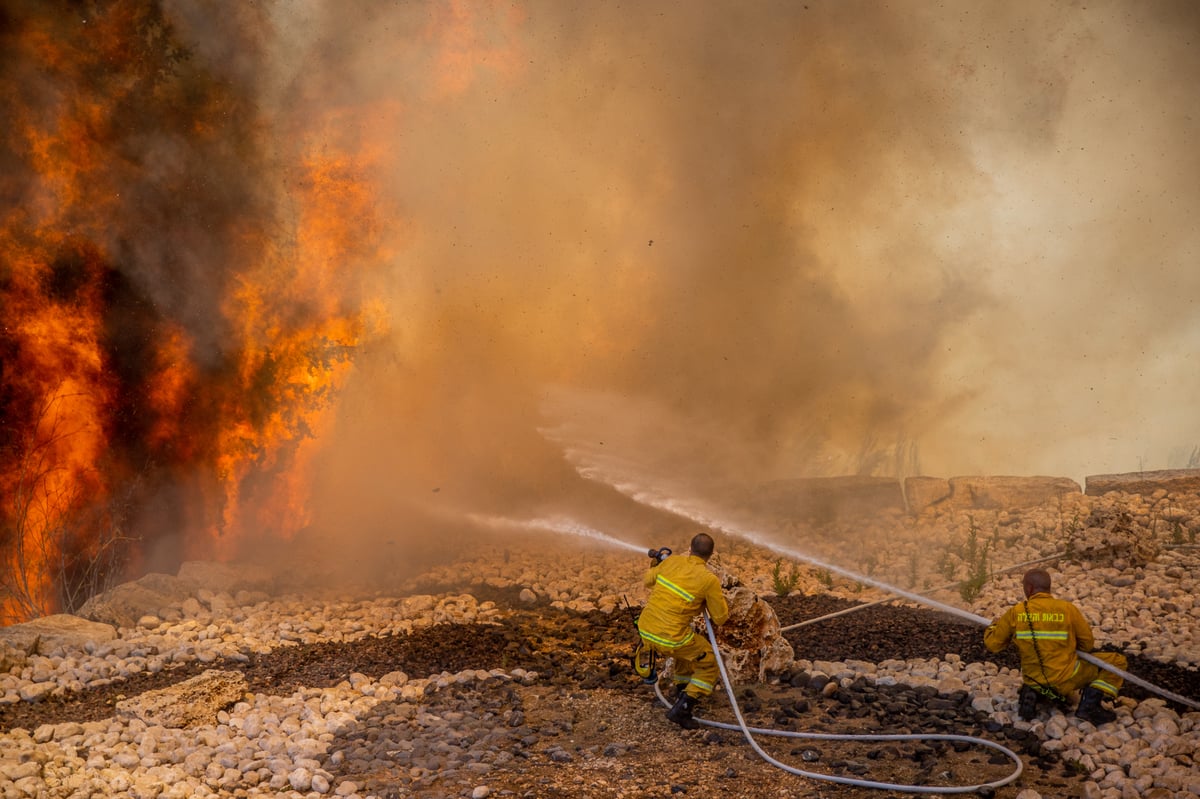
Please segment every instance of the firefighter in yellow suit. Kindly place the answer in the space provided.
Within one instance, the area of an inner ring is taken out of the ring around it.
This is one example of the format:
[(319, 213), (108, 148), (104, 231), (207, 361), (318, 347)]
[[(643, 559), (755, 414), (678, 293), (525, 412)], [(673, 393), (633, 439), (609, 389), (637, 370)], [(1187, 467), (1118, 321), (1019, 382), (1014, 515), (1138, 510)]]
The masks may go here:
[[(984, 644), (991, 652), (1001, 652), (1014, 640), (1020, 657), (1024, 685), (1019, 696), (1018, 715), (1028, 721), (1036, 715), (1039, 694), (1064, 700), (1077, 690), (1083, 689), (1075, 715), (1098, 726), (1116, 720), (1116, 713), (1100, 704), (1104, 698), (1117, 696), (1124, 681), (1120, 676), (1078, 658), (1076, 651), (1092, 652), (1095, 642), (1091, 627), (1074, 604), (1051, 596), (1051, 578), (1045, 570), (1035, 569), (1024, 574), (1023, 589), (1026, 599), (1011, 608), (984, 631)], [(1114, 652), (1096, 652), (1095, 657), (1124, 671), (1128, 661), (1122, 654)]]
[(711, 694), (719, 676), (719, 669), (711, 646), (705, 635), (696, 631), (693, 622), (702, 609), (706, 609), (713, 624), (721, 625), (729, 618), (729, 609), (721, 589), (720, 580), (706, 565), (714, 550), (714, 542), (711, 536), (701, 533), (693, 537), (688, 554), (668, 556), (645, 572), (644, 583), (650, 590), (650, 596), (638, 619), (639, 634), (644, 644), (660, 654), (673, 658), (677, 700), (667, 713), (668, 719), (688, 730), (699, 726), (693, 717), (693, 710), (700, 699)]

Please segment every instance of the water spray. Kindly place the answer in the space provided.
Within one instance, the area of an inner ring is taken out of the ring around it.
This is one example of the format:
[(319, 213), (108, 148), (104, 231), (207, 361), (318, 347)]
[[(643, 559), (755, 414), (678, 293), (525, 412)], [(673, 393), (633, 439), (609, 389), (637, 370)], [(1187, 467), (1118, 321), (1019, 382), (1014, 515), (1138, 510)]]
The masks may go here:
[(707, 527), (747, 541), (757, 546), (796, 561), (803, 562), (902, 598), (973, 621), (982, 621), (985, 625), (990, 621), (957, 607), (943, 603), (920, 594), (914, 593), (836, 565), (796, 549), (776, 543), (761, 535), (747, 530), (731, 522), (699, 512), (695, 508), (682, 504), (676, 500), (662, 500), (640, 491), (636, 492), (628, 485), (619, 487), (639, 503), (658, 508), (689, 519)]
[(522, 520), (496, 516), (488, 516), (467, 512), (466, 517), (474, 523), (493, 529), (500, 528), (548, 532), (573, 535), (595, 541), (602, 544), (645, 554), (646, 550), (640, 546), (618, 539), (598, 530), (572, 520), (559, 517), (528, 519)]
[[(686, 517), (784, 556), (811, 564), (916, 603), (959, 617), (982, 626), (991, 625), (991, 620), (955, 606), (944, 603), (923, 595), (908, 591), (837, 566), (794, 549), (777, 544), (730, 523), (704, 516), (681, 506), (675, 501), (653, 505)], [(1101, 661), (1089, 652), (1077, 651), (1078, 657), (1105, 670), (1119, 675), (1129, 682), (1161, 697), (1193, 709), (1200, 709), (1200, 703), (1155, 685), (1111, 664)], [(633, 497), (646, 505), (651, 501), (642, 494)]]
[[(689, 512), (673, 502), (657, 506), (748, 541), (758, 546), (788, 557), (811, 564), (916, 603), (959, 617), (982, 626), (991, 625), (991, 620), (952, 605), (946, 604), (923, 595), (908, 591), (837, 566), (788, 547), (781, 546), (729, 523)], [(1192, 709), (1200, 709), (1200, 703), (1151, 683), (1127, 671), (1100, 660), (1090, 653), (1077, 651), (1078, 657), (1105, 670), (1119, 675), (1129, 682), (1159, 696)], [(638, 501), (646, 502), (639, 494)]]

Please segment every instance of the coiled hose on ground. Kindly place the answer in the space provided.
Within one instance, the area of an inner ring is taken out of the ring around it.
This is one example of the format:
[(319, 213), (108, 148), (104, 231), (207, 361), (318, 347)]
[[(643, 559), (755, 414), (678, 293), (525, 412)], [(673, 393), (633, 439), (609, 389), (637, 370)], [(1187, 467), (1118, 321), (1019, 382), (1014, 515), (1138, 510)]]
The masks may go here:
[[(1023, 762), (1015, 752), (995, 742), (972, 736), (941, 734), (839, 734), (788, 731), (748, 726), (736, 698), (712, 627), (706, 612), (703, 617), (707, 636), (715, 654), (722, 681), (738, 724), (731, 724), (698, 718), (697, 723), (717, 728), (740, 731), (756, 754), (772, 765), (788, 773), (810, 779), (867, 788), (882, 789), (924, 794), (958, 794), (994, 790), (1019, 778), (1023, 771)], [(996, 750), (1016, 764), (1014, 770), (1002, 779), (966, 786), (936, 786), (896, 784), (834, 775), (800, 769), (782, 762), (767, 753), (755, 739), (755, 735), (811, 740), (840, 741), (935, 741), (962, 742)], [(1078, 652), (1079, 657), (1123, 677), (1128, 681), (1166, 698), (1195, 709), (1200, 707), (1196, 702), (1154, 685), (1100, 660), (1088, 653)], [(975, 614), (930, 600), (928, 604), (983, 625), (990, 624), (989, 620)], [(671, 705), (656, 682), (655, 692), (660, 702), (667, 708)]]
[[(697, 718), (697, 723), (717, 728), (740, 731), (754, 751), (768, 763), (791, 774), (811, 779), (861, 787), (927, 794), (949, 794), (972, 793), (996, 789), (1019, 778), (1023, 771), (1023, 762), (1015, 752), (995, 742), (971, 736), (946, 734), (837, 734), (788, 731), (748, 726), (737, 701), (709, 619), (705, 612), (704, 621), (707, 635), (714, 651), (722, 680), (737, 722), (733, 724)], [(994, 781), (964, 786), (937, 786), (896, 784), (841, 776), (803, 770), (779, 761), (764, 750), (755, 738), (756, 735), (812, 740), (869, 742), (874, 741), (931, 741), (964, 742), (998, 751), (1014, 763), (1014, 769), (1008, 776)], [(671, 706), (656, 682), (655, 693), (664, 706)]]

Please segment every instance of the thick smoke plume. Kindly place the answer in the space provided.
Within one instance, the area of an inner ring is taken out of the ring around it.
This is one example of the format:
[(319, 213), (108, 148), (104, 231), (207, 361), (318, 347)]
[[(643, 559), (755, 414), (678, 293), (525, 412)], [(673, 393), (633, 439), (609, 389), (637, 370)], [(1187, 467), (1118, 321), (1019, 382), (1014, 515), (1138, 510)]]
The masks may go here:
[[(580, 6), (558, 3), (282, 3), (248, 6), (172, 0), (133, 24), (123, 3), (90, 6), (109, 29), (123, 19), (122, 59), (93, 57), (79, 73), (50, 72), (34, 35), (86, 52), (95, 42), (77, 12), (9, 1), (2, 17), (6, 110), (43, 112), (135, 85), (85, 138), (101, 162), (98, 218), (52, 213), (56, 257), (96, 265), (119, 297), (104, 304), (112, 452), (153, 479), (140, 514), (152, 540), (211, 519), (171, 510), (224, 493), (210, 488), (236, 428), (255, 441), (273, 415), (292, 424), (237, 462), (243, 545), (279, 532), (369, 562), (382, 546), (415, 553), (431, 542), (456, 541), (472, 512), (516, 518), (571, 512), (593, 527), (644, 539), (678, 522), (633, 508), (606, 485), (581, 479), (565, 451), (603, 452), (606, 471), (747, 480), (838, 474), (1092, 474), (1189, 465), (1200, 435), (1188, 398), (1200, 389), (1198, 291), (1200, 13), (1191, 2), (886, 6), (873, 3), (668, 3)], [(3, 149), (5, 199), (36, 214), (57, 206), (28, 140)], [(139, 398), (175, 334), (192, 377), (186, 411), (171, 415)], [(299, 470), (303, 513), (276, 514), (265, 487)], [(297, 358), (331, 371), (311, 404), (300, 379), (277, 380)], [(148, 452), (146, 425), (183, 418), (189, 431)], [(4, 362), (24, 356), (6, 330)], [(240, 323), (265, 303), (270, 322)], [(250, 398), (252, 410), (230, 412), (234, 398)]]
[(391, 427), (397, 484), (414, 468), (429, 486), (459, 479), (470, 488), (523, 487), (519, 502), (549, 496), (540, 441), (528, 434), (547, 384), (576, 392), (544, 426), (570, 420), (586, 443), (635, 431), (624, 456), (668, 471), (763, 477), (856, 473), (1045, 474), (1072, 476), (1182, 465), (1199, 432), (1183, 398), (1196, 389), (1194, 316), (1197, 186), (1196, 11), (1188, 4), (924, 8), (893, 11), (871, 4), (779, 4), (610, 6), (581, 13), (544, 4), (438, 13), (408, 10), (372, 20), (372, 47), (320, 43), (330, 69), (352, 95), (403, 105), (390, 186), (413, 234), (397, 258), (390, 292), (396, 336), (369, 371), (358, 432), (371, 442)]

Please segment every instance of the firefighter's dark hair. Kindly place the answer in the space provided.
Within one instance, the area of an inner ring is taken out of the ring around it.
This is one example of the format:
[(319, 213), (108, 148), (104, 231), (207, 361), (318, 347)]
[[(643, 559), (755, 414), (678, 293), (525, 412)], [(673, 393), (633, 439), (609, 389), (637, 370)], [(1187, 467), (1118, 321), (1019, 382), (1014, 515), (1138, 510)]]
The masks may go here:
[(715, 545), (712, 537), (704, 533), (699, 533), (692, 538), (690, 545), (690, 549), (692, 553), (706, 560), (712, 555)]
[(1044, 592), (1049, 592), (1051, 589), (1051, 579), (1049, 573), (1042, 569), (1032, 569), (1025, 573), (1023, 580), (1023, 587), (1027, 589), (1030, 594)]

